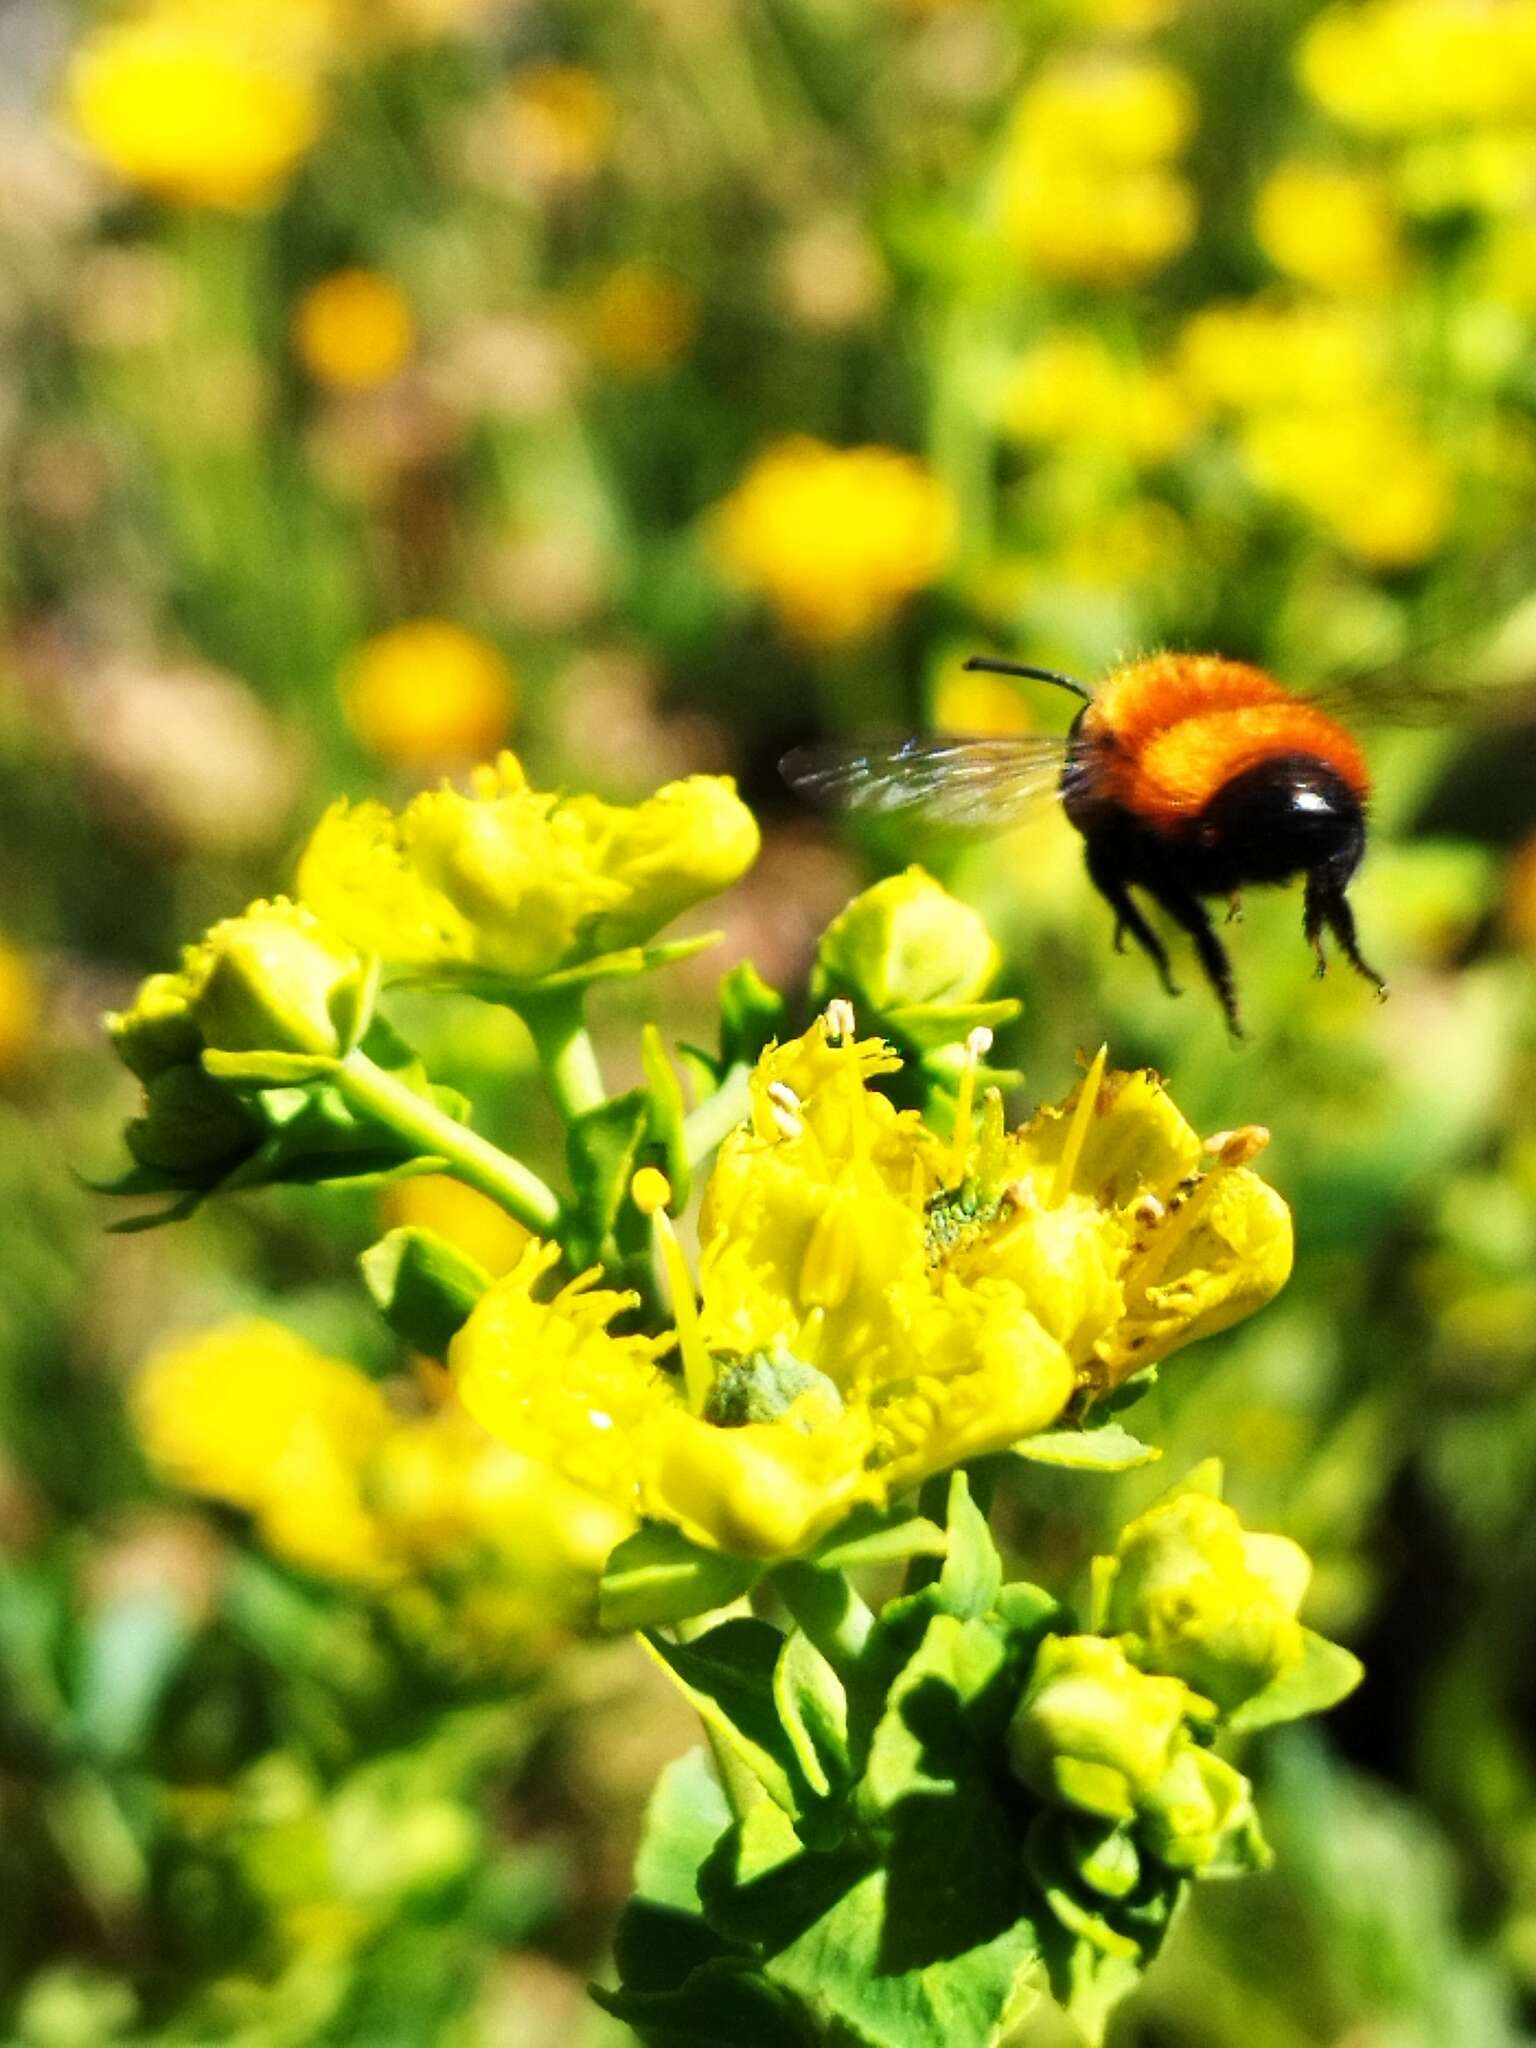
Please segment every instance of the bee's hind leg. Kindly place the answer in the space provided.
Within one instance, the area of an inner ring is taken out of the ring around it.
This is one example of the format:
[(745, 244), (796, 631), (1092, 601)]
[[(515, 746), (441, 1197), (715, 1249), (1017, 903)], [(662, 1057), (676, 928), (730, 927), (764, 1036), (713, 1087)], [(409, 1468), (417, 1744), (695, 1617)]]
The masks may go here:
[(1304, 931), (1318, 956), (1320, 974), (1326, 965), (1322, 944), (1322, 931), (1325, 923), (1345, 957), (1360, 975), (1374, 986), (1379, 997), (1385, 998), (1388, 992), (1384, 977), (1365, 960), (1359, 949), (1353, 912), (1349, 903), (1344, 882), (1326, 867), (1310, 871), (1306, 880), (1304, 906)]
[(1129, 934), (1154, 963), (1166, 992), (1173, 997), (1183, 992), (1173, 978), (1169, 956), (1160, 938), (1131, 897), (1125, 877), (1114, 864), (1090, 848), (1087, 863), (1090, 878), (1115, 914), (1114, 944), (1117, 952), (1123, 952), (1125, 936)]
[(1221, 1004), (1231, 1037), (1236, 1040), (1245, 1036), (1241, 1021), (1234, 978), (1229, 958), (1202, 903), (1195, 896), (1171, 888), (1158, 891), (1158, 899), (1169, 913), (1191, 936), (1205, 976)]

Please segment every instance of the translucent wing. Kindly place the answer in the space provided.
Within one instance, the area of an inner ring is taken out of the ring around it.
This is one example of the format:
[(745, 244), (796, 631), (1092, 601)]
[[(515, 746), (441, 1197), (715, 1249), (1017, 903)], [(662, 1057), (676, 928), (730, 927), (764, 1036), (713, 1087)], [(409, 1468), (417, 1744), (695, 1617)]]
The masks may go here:
[(1454, 677), (1430, 677), (1400, 666), (1353, 677), (1343, 678), (1296, 694), (1341, 723), (1425, 729), (1460, 723), (1474, 728), (1532, 719), (1536, 714), (1536, 681), (1510, 684)]
[(796, 749), (784, 757), (779, 768), (792, 789), (818, 805), (866, 815), (902, 814), (916, 821), (967, 831), (1005, 830), (1059, 797), (1069, 755), (1065, 738), (1037, 736), (948, 736), (822, 743)]

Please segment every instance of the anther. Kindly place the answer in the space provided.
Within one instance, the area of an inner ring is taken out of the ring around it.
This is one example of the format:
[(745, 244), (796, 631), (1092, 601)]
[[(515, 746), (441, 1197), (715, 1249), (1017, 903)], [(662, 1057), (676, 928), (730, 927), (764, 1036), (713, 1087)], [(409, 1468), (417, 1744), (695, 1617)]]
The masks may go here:
[(824, 1014), (827, 1040), (831, 1043), (851, 1042), (855, 1039), (857, 1027), (855, 1011), (852, 1002), (845, 998), (834, 998), (827, 1006)]
[(774, 1122), (781, 1135), (787, 1138), (798, 1138), (804, 1131), (801, 1100), (794, 1090), (785, 1083), (776, 1081), (770, 1083), (766, 1091), (772, 1108)]
[(1263, 1126), (1251, 1125), (1217, 1133), (1205, 1141), (1204, 1149), (1215, 1156), (1220, 1166), (1230, 1168), (1245, 1165), (1263, 1151), (1270, 1141), (1270, 1132)]

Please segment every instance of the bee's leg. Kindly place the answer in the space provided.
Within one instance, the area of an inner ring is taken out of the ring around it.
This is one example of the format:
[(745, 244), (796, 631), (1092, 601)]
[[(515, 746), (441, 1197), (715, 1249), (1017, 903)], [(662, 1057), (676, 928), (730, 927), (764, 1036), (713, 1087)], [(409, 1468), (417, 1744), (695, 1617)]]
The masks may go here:
[(1129, 934), (1154, 963), (1166, 992), (1173, 997), (1183, 992), (1172, 976), (1170, 960), (1162, 941), (1131, 897), (1125, 877), (1117, 866), (1089, 847), (1087, 862), (1089, 877), (1115, 913), (1115, 950), (1123, 952), (1125, 935)]
[(1238, 1040), (1245, 1036), (1241, 1023), (1234, 978), (1229, 959), (1203, 905), (1195, 896), (1171, 888), (1159, 893), (1158, 899), (1169, 913), (1191, 936), (1206, 977), (1222, 1006), (1231, 1036)]
[(1227, 924), (1240, 923), (1244, 920), (1244, 907), (1240, 890), (1234, 890), (1229, 894), (1227, 916), (1225, 921)]
[(1326, 906), (1327, 890), (1326, 870), (1312, 870), (1306, 877), (1304, 896), (1304, 934), (1317, 959), (1316, 974), (1320, 978), (1327, 974), (1328, 961), (1323, 942), (1323, 931), (1328, 918)]
[(1359, 974), (1373, 984), (1379, 997), (1384, 999), (1389, 991), (1382, 975), (1365, 960), (1359, 949), (1354, 918), (1344, 884), (1323, 869), (1309, 875), (1307, 885), (1307, 917), (1312, 919), (1314, 902), (1344, 955)]

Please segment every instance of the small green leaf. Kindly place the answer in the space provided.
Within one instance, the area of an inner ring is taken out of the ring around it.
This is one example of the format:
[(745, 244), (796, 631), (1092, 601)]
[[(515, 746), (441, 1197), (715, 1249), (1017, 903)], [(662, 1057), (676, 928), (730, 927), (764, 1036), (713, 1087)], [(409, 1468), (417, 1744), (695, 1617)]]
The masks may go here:
[(97, 1758), (121, 1758), (141, 1748), (192, 1632), (184, 1605), (168, 1588), (148, 1586), (126, 1593), (95, 1611), (86, 1627), (72, 1730)]
[(801, 1631), (795, 1629), (785, 1641), (774, 1672), (773, 1689), (780, 1721), (797, 1757), (806, 1782), (813, 1792), (825, 1798), (845, 1782), (849, 1771), (847, 1698), (843, 1687), (829, 1663)]
[(1002, 1583), (1002, 1564), (985, 1518), (972, 1499), (965, 1473), (958, 1469), (951, 1475), (945, 1560), (934, 1592), (937, 1606), (947, 1614), (968, 1618), (985, 1614), (996, 1600)]
[(712, 1733), (728, 1746), (786, 1814), (797, 1814), (805, 1808), (808, 1790), (794, 1747), (779, 1718), (773, 1683), (783, 1642), (782, 1633), (765, 1622), (743, 1618), (725, 1621), (689, 1643), (669, 1642), (648, 1631), (640, 1639), (655, 1660), (679, 1685)]
[(784, 1035), (787, 1024), (787, 1006), (782, 995), (765, 982), (751, 962), (741, 962), (722, 978), (719, 991), (721, 1074), (736, 1064), (754, 1065), (766, 1046)]
[(749, 1591), (763, 1569), (751, 1561), (728, 1557), (693, 1544), (672, 1525), (652, 1522), (618, 1545), (610, 1556), (599, 1587), (599, 1614), (602, 1627), (617, 1631), (650, 1628), (712, 1612)]
[(1053, 1430), (1020, 1440), (1012, 1447), (1015, 1455), (1027, 1461), (1066, 1469), (1115, 1473), (1135, 1469), (1161, 1459), (1161, 1449), (1138, 1440), (1121, 1425), (1108, 1421), (1085, 1429)]
[(338, 1061), (329, 1056), (276, 1051), (250, 1052), (229, 1052), (208, 1048), (201, 1056), (202, 1067), (213, 1078), (237, 1087), (265, 1088), (295, 1086), (322, 1079), (335, 1070)]
[(686, 1207), (691, 1189), (692, 1170), (685, 1130), (686, 1106), (681, 1085), (670, 1061), (661, 1035), (655, 1025), (647, 1022), (642, 1031), (642, 1060), (649, 1096), (649, 1135), (662, 1149), (667, 1177), (673, 1189), (671, 1211), (676, 1214)]
[(366, 1287), (388, 1326), (415, 1349), (433, 1358), (445, 1358), (451, 1342), (490, 1283), (490, 1276), (479, 1264), (432, 1231), (417, 1225), (392, 1230), (360, 1256), (359, 1263)]
[(964, 1003), (934, 1002), (896, 1006), (885, 1012), (884, 1021), (898, 1038), (920, 1052), (926, 1053), (962, 1043), (979, 1026), (995, 1031), (1014, 1021), (1022, 1012), (1022, 1004), (1014, 998)]
[(1235, 1730), (1247, 1732), (1328, 1710), (1353, 1692), (1364, 1676), (1364, 1666), (1351, 1652), (1308, 1629), (1304, 1633), (1305, 1648), (1301, 1661), (1274, 1679), (1266, 1688), (1239, 1706), (1230, 1716), (1227, 1724)]
[(945, 1533), (935, 1522), (906, 1510), (881, 1511), (870, 1506), (857, 1509), (817, 1546), (810, 1560), (823, 1570), (845, 1571), (859, 1567), (902, 1562), (917, 1556), (944, 1557), (948, 1546)]
[(595, 1262), (614, 1225), (638, 1164), (648, 1125), (649, 1105), (646, 1092), (636, 1089), (605, 1102), (575, 1119), (567, 1130), (567, 1160), (577, 1200), (568, 1228), (568, 1247), (573, 1263), (579, 1267)]

